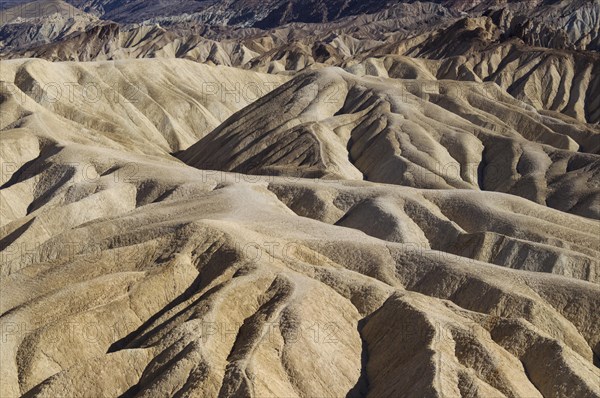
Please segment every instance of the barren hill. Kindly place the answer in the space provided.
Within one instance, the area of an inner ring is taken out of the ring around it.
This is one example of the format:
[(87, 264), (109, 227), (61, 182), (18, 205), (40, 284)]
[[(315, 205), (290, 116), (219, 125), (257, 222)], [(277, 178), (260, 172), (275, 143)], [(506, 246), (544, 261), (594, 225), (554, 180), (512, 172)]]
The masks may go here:
[(0, 397), (357, 397), (557, 397), (600, 397), (600, 15), (599, 0), (471, 1), (230, 1), (13, 0), (1, 3), (0, 53)]
[[(336, 396), (460, 396), (598, 396), (599, 354), (598, 222), (511, 195), (479, 190), (476, 181), (458, 177), (455, 190), (443, 176), (433, 179), (446, 188), (434, 190), (361, 181), (363, 174), (391, 178), (386, 164), (403, 161), (407, 168), (431, 165), (417, 157), (417, 149), (460, 166), (467, 160), (489, 155), (517, 188), (520, 180), (494, 155), (496, 148), (516, 148), (515, 161), (524, 180), (581, 188), (580, 181), (597, 179), (595, 155), (580, 150), (596, 131), (571, 119), (566, 122), (540, 114), (493, 86), (494, 100), (505, 113), (495, 117), (478, 91), (482, 84), (464, 84), (466, 97), (458, 98), (438, 93), (407, 93), (404, 103), (388, 91), (406, 82), (356, 76), (335, 68), (300, 76), (239, 111), (182, 155), (229, 151), (231, 159), (219, 168), (227, 171), (248, 157), (282, 176), (257, 176), (191, 168), (168, 154), (207, 130), (190, 128), (223, 119), (245, 104), (196, 98), (200, 81), (282, 82), (271, 76), (181, 61), (147, 60), (84, 64), (20, 60), (2, 62), (3, 93), (2, 157), (14, 163), (0, 190), (2, 201), (2, 328), (7, 331), (2, 349), (1, 396)], [(89, 105), (81, 94), (52, 103), (34, 95), (34, 86), (77, 76), (80, 84), (141, 81), (139, 102), (99, 101)], [(274, 156), (277, 147), (262, 144), (268, 130), (278, 146), (289, 136), (301, 155)], [(316, 177), (338, 163), (331, 176), (342, 180), (300, 178), (286, 172), (293, 163), (305, 177)], [(549, 170), (568, 167), (576, 174), (547, 174), (545, 157), (564, 158)], [(230, 144), (212, 148), (211, 140), (227, 135)], [(175, 110), (183, 108), (196, 118), (187, 122)], [(525, 137), (525, 127), (545, 133)], [(349, 141), (350, 159), (342, 156)], [(436, 129), (442, 116), (447, 124)]]
[(449, 81), (357, 77), (339, 69), (331, 68), (301, 75), (236, 114), (181, 155), (183, 161), (201, 169), (213, 169), (246, 173), (355, 179), (425, 188), (447, 189), (452, 188), (501, 191), (524, 197), (539, 203), (589, 217), (598, 218), (599, 183), (597, 170), (599, 163), (598, 130), (574, 120), (562, 120), (550, 114), (541, 114), (510, 96), (494, 84), (468, 83), (457, 84)]

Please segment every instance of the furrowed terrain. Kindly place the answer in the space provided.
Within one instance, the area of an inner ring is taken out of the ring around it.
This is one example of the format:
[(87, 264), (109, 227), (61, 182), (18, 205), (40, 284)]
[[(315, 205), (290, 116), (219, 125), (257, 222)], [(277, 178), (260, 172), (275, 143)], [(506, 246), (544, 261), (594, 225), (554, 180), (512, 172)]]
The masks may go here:
[[(215, 2), (186, 15), (162, 2), (147, 7), (134, 2), (119, 12), (111, 2), (52, 2), (59, 12), (3, 20), (0, 71), (0, 257), (0, 397), (600, 397), (600, 119), (597, 2), (516, 2), (503, 7), (479, 1), (468, 6), (449, 2), (384, 4), (347, 2), (322, 22), (296, 12), (297, 2), (268, 2), (269, 15), (249, 14), (254, 2), (239, 2), (228, 12)], [(37, 41), (19, 39), (22, 31)]]

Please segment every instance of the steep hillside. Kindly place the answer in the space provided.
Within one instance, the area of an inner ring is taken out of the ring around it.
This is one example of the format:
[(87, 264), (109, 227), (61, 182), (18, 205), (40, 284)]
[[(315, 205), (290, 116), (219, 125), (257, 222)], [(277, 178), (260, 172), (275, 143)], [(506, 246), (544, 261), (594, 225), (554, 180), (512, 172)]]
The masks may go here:
[(365, 77), (360, 78), (336, 68), (303, 74), (234, 115), (207, 136), (181, 154), (181, 160), (198, 168), (258, 174), (362, 180), (432, 189), (456, 188), (507, 192), (561, 210), (594, 218), (600, 218), (597, 204), (600, 199), (598, 175), (600, 130), (575, 121), (537, 112), (531, 107), (513, 98), (491, 83), (457, 83), (448, 81), (388, 79)]
[(419, 398), (434, 397), (600, 398), (600, 0), (385, 0), (178, 0), (7, 0), (0, 7), (0, 397), (94, 398), (273, 397)]
[[(41, 87), (60, 76), (87, 78), (145, 75), (144, 113), (117, 103), (96, 102), (96, 114), (117, 127), (146, 115), (148, 128), (178, 100), (195, 103), (181, 92), (196, 80), (269, 78), (261, 75), (179, 61), (131, 60), (118, 63), (52, 64), (41, 61), (4, 62), (2, 80), (15, 86), (3, 86), (2, 107), (11, 122), (2, 126), (2, 156), (13, 164), (0, 189), (2, 202), (1, 325), (6, 332), (2, 349), (1, 396), (114, 396), (173, 396), (177, 395), (224, 396), (419, 396), (423, 394), (491, 396), (592, 396), (600, 394), (598, 360), (600, 352), (598, 262), (597, 221), (565, 213), (509, 194), (466, 190), (426, 190), (369, 182), (244, 175), (192, 168), (169, 156), (165, 128), (150, 138), (140, 130), (116, 134), (94, 122), (83, 129), (85, 119), (70, 127), (76, 115), (62, 103), (36, 102), (28, 89), (36, 81)], [(259, 105), (304, 90), (283, 112), (271, 107), (269, 116), (258, 112), (255, 119), (270, 118), (276, 124), (298, 112), (306, 120), (322, 117), (346, 119), (347, 129), (338, 129), (341, 138), (379, 105), (381, 120), (401, 119), (393, 113), (413, 108), (415, 121), (425, 116), (433, 106), (412, 97), (407, 103), (384, 102), (384, 87), (399, 83), (358, 77), (334, 69), (296, 79), (258, 101)], [(559, 139), (550, 132), (530, 142), (506, 127), (495, 133), (520, 145), (557, 151), (559, 145), (574, 145), (581, 137)], [(341, 96), (330, 105), (313, 101), (344, 86), (349, 91), (371, 90), (371, 94)], [(535, 112), (513, 100), (514, 116), (534, 118)], [(90, 106), (76, 94), (69, 103), (76, 110)], [(473, 136), (461, 131), (455, 126), (456, 146)], [(441, 155), (441, 147), (424, 133), (422, 140)], [(377, 162), (385, 165), (385, 144)], [(359, 115), (344, 113), (362, 105)], [(482, 128), (479, 137), (494, 136)], [(229, 105), (215, 101), (217, 109)], [(461, 120), (446, 114), (449, 122)]]

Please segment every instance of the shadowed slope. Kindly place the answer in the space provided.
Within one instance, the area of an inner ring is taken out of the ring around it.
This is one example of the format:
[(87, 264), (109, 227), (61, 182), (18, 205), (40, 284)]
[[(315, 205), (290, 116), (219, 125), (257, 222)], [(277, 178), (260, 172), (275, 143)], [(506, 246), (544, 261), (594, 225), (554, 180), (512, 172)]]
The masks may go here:
[(468, 83), (428, 80), (407, 80), (358, 77), (334, 68), (301, 75), (233, 116), (215, 130), (181, 154), (180, 159), (197, 168), (263, 174), (359, 179), (425, 188), (453, 188), (500, 191), (521, 196), (541, 204), (598, 219), (598, 154), (581, 152), (595, 149), (600, 132), (591, 126), (538, 113), (531, 107), (509, 96), (493, 84)]

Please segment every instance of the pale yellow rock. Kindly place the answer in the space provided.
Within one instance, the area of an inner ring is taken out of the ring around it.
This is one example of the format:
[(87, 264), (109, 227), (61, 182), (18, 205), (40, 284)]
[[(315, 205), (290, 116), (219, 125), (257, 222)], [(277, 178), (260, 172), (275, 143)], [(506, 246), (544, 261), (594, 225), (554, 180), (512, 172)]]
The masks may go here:
[[(452, 102), (442, 81), (429, 93), (418, 93), (402, 80), (357, 76), (336, 68), (301, 75), (296, 80), (182, 61), (161, 59), (89, 63), (52, 63), (36, 60), (2, 61), (2, 80), (18, 84), (19, 90), (4, 89), (0, 154), (19, 166), (6, 175), (1, 187), (0, 392), (1, 397), (233, 396), (278, 397), (384, 397), (463, 396), (486, 397), (599, 397), (600, 307), (598, 220), (558, 210), (579, 203), (571, 212), (592, 214), (598, 155), (572, 150), (583, 136), (596, 136), (597, 131), (572, 119), (549, 119), (495, 87), (492, 100), (480, 98), (481, 83), (464, 83), (465, 97)], [(104, 100), (91, 105), (80, 98), (52, 103), (27, 96), (34, 82), (83, 80), (125, 82), (123, 75), (141, 87), (144, 100), (136, 105)], [(266, 82), (283, 85), (251, 104), (198, 97), (199, 83), (213, 79), (239, 83)], [(495, 192), (484, 191), (463, 166), (473, 161), (479, 164), (484, 153), (504, 172)], [(422, 181), (398, 172), (400, 163), (429, 171)], [(435, 169), (436, 158), (461, 169), (457, 175)], [(246, 163), (264, 175), (235, 173)], [(205, 171), (185, 164), (170, 153), (185, 148), (182, 158)], [(399, 100), (399, 88), (406, 88), (406, 101)]]

